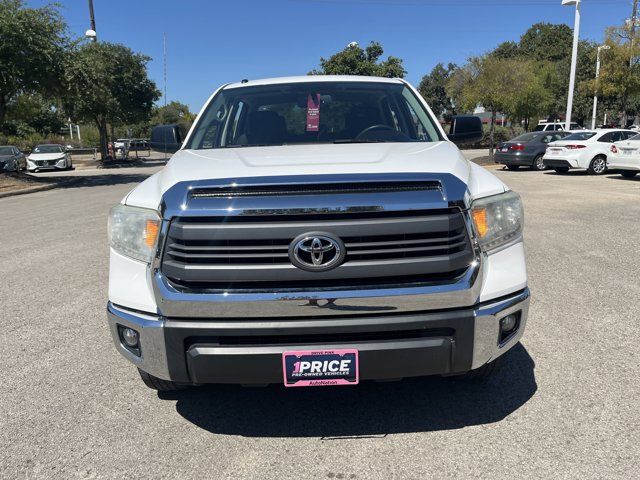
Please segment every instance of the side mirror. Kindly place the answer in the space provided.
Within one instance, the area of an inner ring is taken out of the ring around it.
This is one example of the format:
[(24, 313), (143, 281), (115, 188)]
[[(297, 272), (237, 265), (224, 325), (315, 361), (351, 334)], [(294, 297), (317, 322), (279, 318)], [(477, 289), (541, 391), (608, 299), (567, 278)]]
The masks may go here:
[(449, 140), (459, 145), (477, 142), (482, 139), (484, 133), (481, 118), (476, 116), (454, 116), (451, 122), (450, 131), (448, 135)]
[(151, 134), (150, 142), (149, 142), (151, 150), (163, 153), (174, 153), (182, 147), (182, 136), (178, 125), (161, 125), (153, 128)]

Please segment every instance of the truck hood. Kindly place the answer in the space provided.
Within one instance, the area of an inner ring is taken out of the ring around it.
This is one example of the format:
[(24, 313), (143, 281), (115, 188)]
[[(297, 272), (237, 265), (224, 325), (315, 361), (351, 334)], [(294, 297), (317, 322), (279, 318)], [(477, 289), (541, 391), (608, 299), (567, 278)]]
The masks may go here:
[(490, 183), (482, 182), (491, 194), (505, 192), (504, 184), (483, 169), (468, 162), (454, 144), (445, 141), (433, 143), (401, 143), (302, 145), (296, 145), (198, 150), (180, 150), (173, 156), (164, 169), (135, 188), (126, 199), (126, 204), (149, 208), (157, 208), (164, 193), (178, 182), (219, 179), (236, 179), (262, 177), (317, 175), (409, 173), (452, 174), (468, 185), (473, 196), (474, 186), (478, 185), (479, 178), (474, 178), (474, 172), (478, 172), (475, 176), (492, 179)]

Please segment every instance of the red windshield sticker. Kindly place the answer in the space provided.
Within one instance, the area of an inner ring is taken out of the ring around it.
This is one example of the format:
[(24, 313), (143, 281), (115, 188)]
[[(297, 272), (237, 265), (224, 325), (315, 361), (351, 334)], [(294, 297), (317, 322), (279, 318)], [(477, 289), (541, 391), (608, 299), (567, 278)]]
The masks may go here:
[(315, 132), (319, 131), (320, 113), (320, 94), (309, 94), (308, 99), (307, 108), (306, 131), (309, 132)]

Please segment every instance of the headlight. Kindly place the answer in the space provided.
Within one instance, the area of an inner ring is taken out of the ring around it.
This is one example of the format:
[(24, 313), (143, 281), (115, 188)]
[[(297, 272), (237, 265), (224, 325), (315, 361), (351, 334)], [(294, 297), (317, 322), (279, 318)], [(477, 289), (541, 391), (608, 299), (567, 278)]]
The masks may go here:
[(499, 247), (518, 237), (522, 234), (524, 222), (524, 215), (522, 203), (519, 195), (513, 192), (505, 193), (476, 200), (472, 203), (471, 212), (475, 230), (479, 243), (483, 251), (488, 251)]
[(126, 256), (145, 262), (150, 263), (153, 258), (156, 248), (161, 221), (158, 213), (154, 210), (128, 206), (120, 204), (113, 207), (110, 212), (108, 224), (108, 230), (110, 246), (118, 252)]

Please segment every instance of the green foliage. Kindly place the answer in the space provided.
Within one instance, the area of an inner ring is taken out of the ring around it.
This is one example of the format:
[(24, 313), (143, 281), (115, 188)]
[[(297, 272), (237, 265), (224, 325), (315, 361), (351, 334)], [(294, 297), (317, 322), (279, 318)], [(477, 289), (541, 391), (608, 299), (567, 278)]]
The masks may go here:
[(568, 25), (560, 24), (539, 23), (533, 25), (521, 38), (518, 47), (521, 56), (534, 60), (555, 62), (571, 57), (573, 37), (573, 31)]
[(177, 124), (183, 122), (190, 125), (195, 120), (195, 114), (190, 111), (188, 105), (175, 101), (173, 101), (165, 106), (154, 108), (151, 120), (152, 125), (173, 124)]
[(402, 59), (390, 56), (385, 60), (380, 60), (384, 52), (380, 43), (376, 42), (372, 42), (364, 49), (356, 45), (351, 45), (327, 59), (320, 58), (320, 70), (314, 70), (309, 74), (340, 75), (351, 75), (374, 76), (394, 78), (404, 78), (407, 72), (404, 68)]
[(106, 143), (107, 123), (116, 124), (133, 124), (148, 120), (152, 112), (153, 102), (159, 98), (160, 94), (155, 85), (148, 77), (146, 67), (149, 57), (135, 53), (125, 46), (103, 42), (83, 44), (70, 54), (66, 69), (65, 109), (74, 119), (88, 122), (93, 121), (101, 133), (100, 147), (104, 158), (106, 154)]
[(25, 94), (19, 95), (8, 105), (4, 124), (1, 129), (4, 133), (14, 135), (24, 136), (28, 134), (37, 132), (45, 135), (58, 134), (64, 128), (66, 124), (64, 116), (60, 110), (54, 106), (52, 101), (45, 98), (39, 94)]
[(448, 91), (457, 106), (468, 111), (473, 111), (479, 104), (492, 114), (489, 136), (492, 153), (495, 142), (494, 134), (496, 114), (500, 112), (515, 115), (522, 115), (528, 118), (544, 108), (544, 103), (549, 102), (550, 98), (544, 86), (545, 76), (538, 73), (543, 70), (537, 62), (515, 58), (500, 58), (491, 55), (471, 58), (465, 66), (456, 70), (451, 77), (448, 84)]
[(619, 99), (619, 109), (622, 114), (622, 123), (626, 123), (629, 113), (638, 114), (638, 104), (640, 104), (640, 60), (640, 36), (632, 43), (630, 39), (632, 34), (628, 27), (625, 26), (609, 30), (606, 45), (611, 48), (602, 52), (602, 63), (599, 80), (590, 82), (590, 87), (604, 97), (613, 97)]
[(454, 64), (450, 63), (445, 67), (442, 63), (438, 63), (433, 69), (430, 74), (424, 76), (421, 81), (418, 88), (419, 92), (427, 102), (435, 114), (439, 117), (443, 114), (453, 110), (452, 98), (448, 95), (446, 88), (452, 74), (458, 67)]
[(509, 59), (514, 58), (520, 56), (520, 51), (518, 43), (513, 41), (507, 41), (502, 43), (491, 52), (490, 55), (501, 59)]
[(22, 0), (0, 0), (0, 126), (4, 121), (7, 107), (18, 94), (38, 92), (50, 96), (59, 92), (63, 75), (63, 60), (68, 44), (66, 24), (60, 15), (57, 4), (38, 8), (26, 8)]

